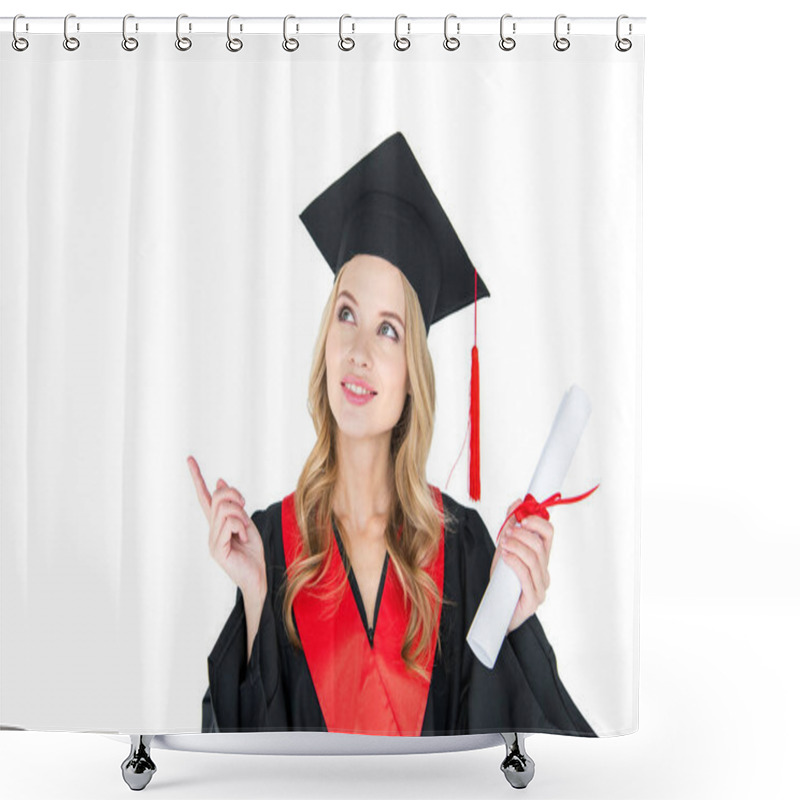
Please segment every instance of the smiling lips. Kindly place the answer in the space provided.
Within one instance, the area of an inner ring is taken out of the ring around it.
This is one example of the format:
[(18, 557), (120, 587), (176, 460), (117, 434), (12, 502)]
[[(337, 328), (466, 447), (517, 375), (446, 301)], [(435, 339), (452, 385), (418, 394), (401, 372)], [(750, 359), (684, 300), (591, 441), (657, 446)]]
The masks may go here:
[(377, 393), (368, 384), (361, 380), (348, 377), (346, 380), (341, 383), (346, 399), (351, 403), (355, 405), (363, 405), (369, 402)]

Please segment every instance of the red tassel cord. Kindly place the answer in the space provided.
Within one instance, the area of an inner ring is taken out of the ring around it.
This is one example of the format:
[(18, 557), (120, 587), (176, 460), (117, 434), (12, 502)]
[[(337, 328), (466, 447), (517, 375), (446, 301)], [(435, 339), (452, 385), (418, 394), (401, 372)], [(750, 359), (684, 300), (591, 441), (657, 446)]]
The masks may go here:
[(474, 500), (480, 500), (481, 489), (480, 476), (480, 411), (479, 407), (480, 397), (479, 370), (479, 356), (477, 346), (473, 346), (472, 352), (470, 423), (470, 484), (469, 489), (470, 497)]
[(477, 342), (477, 269), (475, 269), (474, 288), (474, 344), (472, 350), (471, 383), (470, 390), (470, 470), (469, 493), (472, 500), (480, 500), (481, 493), (480, 470), (480, 395), (479, 362)]
[(515, 508), (505, 519), (500, 527), (500, 531), (504, 527), (507, 521), (514, 515), (519, 523), (527, 516), (537, 515), (546, 520), (550, 519), (548, 507), (562, 504), (566, 504), (578, 502), (584, 499), (593, 493), (600, 486), (598, 484), (590, 490), (578, 496), (563, 499), (560, 493), (555, 493), (545, 500), (541, 502), (537, 501), (531, 494), (527, 494), (522, 503)]

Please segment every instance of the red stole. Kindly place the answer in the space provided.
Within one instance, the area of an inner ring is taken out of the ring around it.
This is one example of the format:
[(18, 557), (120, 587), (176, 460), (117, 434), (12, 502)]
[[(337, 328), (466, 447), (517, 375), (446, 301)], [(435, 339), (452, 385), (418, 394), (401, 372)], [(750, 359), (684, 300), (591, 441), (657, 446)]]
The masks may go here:
[[(400, 652), (410, 615), (404, 611), (402, 589), (390, 557), (371, 647), (346, 575), (340, 553), (332, 534), (328, 572), (315, 593), (345, 581), (345, 594), (338, 606), (336, 597), (325, 602), (304, 588), (295, 599), (293, 609), (299, 635), (328, 731), (380, 735), (420, 735), (427, 702), (434, 658), (434, 648), (440, 619), (444, 568), (444, 528), (442, 524), (438, 554), (433, 563), (425, 568), (438, 587), (439, 595), (436, 623), (431, 639), (431, 649), (425, 666), (426, 678), (406, 669)], [(282, 500), (282, 525), (284, 550), (287, 568), (301, 551), (302, 543), (295, 513), (294, 493)], [(442, 499), (439, 488), (429, 486), (441, 515)]]

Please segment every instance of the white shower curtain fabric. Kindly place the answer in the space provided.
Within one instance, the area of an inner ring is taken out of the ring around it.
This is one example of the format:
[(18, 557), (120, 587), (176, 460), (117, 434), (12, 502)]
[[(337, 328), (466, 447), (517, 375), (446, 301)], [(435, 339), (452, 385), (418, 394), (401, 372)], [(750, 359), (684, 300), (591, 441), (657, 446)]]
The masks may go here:
[(86, 34), (76, 52), (66, 52), (60, 35), (37, 35), (25, 53), (1, 47), (0, 200), (2, 207), (0, 294), (0, 540), (2, 564), (0, 723), (28, 729), (146, 733), (195, 733), (201, 730), (201, 701), (209, 685), (208, 659), (234, 611), (238, 588), (209, 554), (209, 525), (200, 508), (186, 458), (195, 457), (212, 492), (219, 477), (242, 493), (249, 515), (291, 495), (317, 438), (308, 406), (312, 354), (334, 274), (299, 216), (310, 203), (378, 145), (401, 132), (490, 294), (477, 303), (477, 342), (480, 354), (481, 499), (469, 497), (470, 352), (476, 335), (472, 302), (431, 327), (427, 341), (435, 371), (436, 414), (425, 479), (497, 534), (512, 502), (524, 497), (563, 394), (577, 384), (591, 400), (591, 414), (560, 491), (567, 497), (600, 487), (582, 502), (550, 508), (554, 534), (546, 599), (535, 612), (557, 661), (560, 683), (597, 736), (621, 734), (637, 729), (638, 664), (641, 191), (643, 40), (636, 36), (630, 52), (617, 51), (611, 34), (577, 37), (563, 54), (543, 35), (520, 36), (512, 52), (499, 49), (497, 35), (464, 36), (458, 51), (446, 52), (439, 36), (418, 36), (409, 51), (396, 51), (390, 34), (361, 34), (352, 52), (339, 50), (336, 35), (304, 37), (297, 52), (285, 52), (276, 36), (253, 36), (237, 54), (226, 50), (224, 33), (197, 36), (186, 53), (176, 50), (174, 34), (147, 34), (133, 53), (121, 49), (118, 35)]

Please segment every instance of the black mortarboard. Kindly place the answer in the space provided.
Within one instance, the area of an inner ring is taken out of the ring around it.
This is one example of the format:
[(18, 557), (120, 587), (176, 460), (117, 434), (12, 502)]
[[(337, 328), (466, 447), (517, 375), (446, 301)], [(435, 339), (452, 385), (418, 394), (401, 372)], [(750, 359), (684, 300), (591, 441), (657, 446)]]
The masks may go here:
[[(378, 145), (324, 191), (299, 216), (335, 275), (344, 264), (357, 254), (375, 255), (384, 258), (402, 271), (417, 293), (428, 334), (431, 324), (489, 294), (402, 133), (398, 131)], [(479, 376), (476, 311), (475, 341), (472, 350), (470, 425), (470, 497), (480, 500), (479, 408)]]
[(299, 215), (334, 274), (353, 256), (360, 253), (383, 257), (402, 271), (416, 291), (428, 331), (432, 324), (476, 300), (475, 284), (477, 275), (477, 298), (488, 297), (489, 292), (477, 272), (402, 133), (397, 132), (377, 146), (323, 192)]

